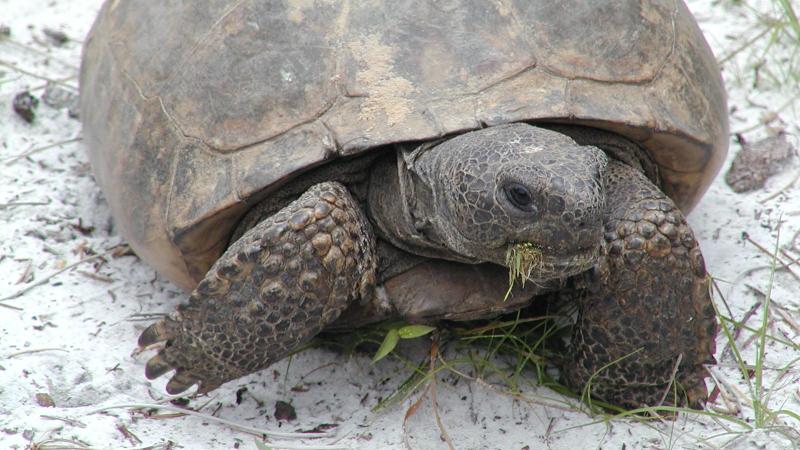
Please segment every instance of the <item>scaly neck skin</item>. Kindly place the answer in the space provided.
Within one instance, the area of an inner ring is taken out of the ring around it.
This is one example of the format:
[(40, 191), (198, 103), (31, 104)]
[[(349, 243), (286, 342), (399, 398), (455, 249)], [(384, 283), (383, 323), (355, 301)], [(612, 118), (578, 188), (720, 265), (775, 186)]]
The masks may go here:
[(430, 228), (430, 221), (435, 215), (433, 193), (428, 182), (419, 178), (419, 174), (409, 167), (409, 160), (413, 166), (413, 157), (427, 148), (424, 144), (420, 147), (397, 146), (396, 152), (381, 159), (372, 167), (367, 204), (368, 214), (379, 236), (396, 247), (412, 254), (432, 258), (437, 258), (468, 263), (476, 263), (480, 262), (453, 251), (443, 243), (443, 239)]

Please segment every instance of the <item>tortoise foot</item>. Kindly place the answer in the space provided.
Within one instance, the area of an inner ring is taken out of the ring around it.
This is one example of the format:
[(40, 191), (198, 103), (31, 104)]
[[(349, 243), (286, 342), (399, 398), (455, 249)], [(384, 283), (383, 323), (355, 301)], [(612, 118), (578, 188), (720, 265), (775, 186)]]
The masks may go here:
[(142, 347), (163, 343), (163, 347), (146, 364), (146, 377), (153, 379), (175, 370), (166, 388), (170, 394), (179, 394), (197, 383), (200, 393), (208, 392), (225, 382), (262, 369), (279, 360), (309, 340), (337, 318), (353, 300), (371, 295), (374, 288), (376, 267), (375, 244), (367, 220), (345, 187), (338, 183), (329, 182), (313, 186), (296, 201), (256, 225), (235, 241), (210, 270), (191, 295), (188, 303), (180, 306), (174, 314), (144, 330), (138, 341)]
[(579, 292), (579, 316), (571, 345), (570, 361), (563, 369), (563, 379), (568, 386), (593, 398), (629, 408), (670, 404), (702, 407), (707, 397), (704, 378), (708, 376), (705, 365), (714, 363), (715, 339), (717, 328), (708, 279), (700, 249), (683, 215), (673, 202), (636, 170), (616, 162), (609, 166), (607, 178), (608, 200), (605, 233), (607, 257), (588, 277), (588, 287)]

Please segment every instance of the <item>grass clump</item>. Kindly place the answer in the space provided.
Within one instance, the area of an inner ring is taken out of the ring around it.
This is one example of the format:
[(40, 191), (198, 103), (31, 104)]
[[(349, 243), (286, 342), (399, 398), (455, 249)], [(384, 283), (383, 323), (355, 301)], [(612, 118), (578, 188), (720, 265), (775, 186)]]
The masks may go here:
[(737, 33), (737, 41), (741, 43), (719, 58), (720, 65), (739, 64), (738, 76), (741, 84), (748, 84), (752, 87), (778, 87), (800, 82), (800, 25), (794, 0), (772, 0), (768, 2), (761, 2), (738, 0), (731, 0), (729, 4), (743, 9), (756, 18), (752, 27)]
[(504, 300), (506, 300), (510, 294), (517, 279), (520, 279), (521, 285), (524, 286), (526, 281), (532, 279), (531, 277), (534, 272), (542, 267), (543, 258), (541, 250), (537, 249), (532, 243), (519, 243), (514, 245), (510, 246), (506, 254), (506, 265), (509, 269), (509, 287), (505, 295)]

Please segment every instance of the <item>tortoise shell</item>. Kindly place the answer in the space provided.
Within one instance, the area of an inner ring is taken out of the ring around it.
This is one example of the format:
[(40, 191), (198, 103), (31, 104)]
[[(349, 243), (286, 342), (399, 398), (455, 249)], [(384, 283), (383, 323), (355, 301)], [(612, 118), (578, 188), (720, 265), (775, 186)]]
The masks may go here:
[(333, 159), (368, 152), (393, 143), (430, 140), (483, 127), (519, 121), (580, 124), (616, 132), (642, 145), (660, 168), (662, 188), (686, 213), (695, 205), (719, 169), (727, 151), (728, 131), (725, 94), (716, 61), (689, 11), (680, 0), (606, 1), (495, 0), (387, 1), (361, 0), (143, 0), (132, 2), (109, 0), (104, 4), (85, 45), (80, 82), (84, 135), (94, 172), (107, 197), (119, 229), (140, 256), (181, 287), (191, 290), (224, 250), (233, 227), (250, 206), (293, 177)]

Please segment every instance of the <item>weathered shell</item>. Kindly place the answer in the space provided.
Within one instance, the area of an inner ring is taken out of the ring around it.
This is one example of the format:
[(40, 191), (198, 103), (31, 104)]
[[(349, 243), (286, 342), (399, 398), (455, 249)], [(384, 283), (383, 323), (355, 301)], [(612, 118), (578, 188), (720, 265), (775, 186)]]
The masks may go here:
[(250, 205), (290, 178), (328, 160), (403, 141), (432, 139), (448, 134), (515, 121), (580, 123), (615, 131), (644, 145), (661, 168), (664, 189), (685, 211), (692, 208), (714, 177), (727, 151), (727, 117), (724, 91), (716, 63), (692, 16), (680, 0), (584, 0), (568, 2), (545, 0), (191, 0), (108, 0), (87, 39), (81, 71), (81, 101), (84, 135), (94, 169), (122, 232), (139, 255), (180, 286), (191, 289), (224, 248), (233, 225)]

